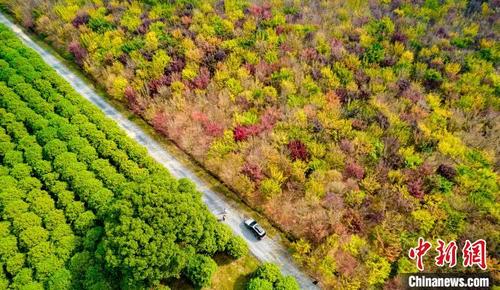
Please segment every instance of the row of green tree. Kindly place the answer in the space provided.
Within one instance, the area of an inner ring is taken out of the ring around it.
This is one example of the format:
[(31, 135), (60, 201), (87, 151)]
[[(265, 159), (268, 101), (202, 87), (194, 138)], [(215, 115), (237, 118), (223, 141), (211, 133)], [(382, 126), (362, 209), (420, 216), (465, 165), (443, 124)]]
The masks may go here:
[[(67, 265), (70, 285), (75, 287), (100, 289), (118, 287), (149, 287), (167, 279), (184, 275), (199, 287), (207, 285), (217, 266), (210, 256), (218, 252), (226, 252), (236, 258), (246, 254), (247, 248), (242, 239), (232, 234), (229, 228), (217, 222), (202, 202), (199, 194), (188, 180), (174, 180), (166, 170), (146, 156), (145, 150), (132, 141), (91, 104), (79, 96), (31, 51), (22, 45), (9, 30), (0, 25), (0, 87), (2, 114), (2, 125), (11, 140), (2, 144), (1, 165), (7, 165), (5, 171), (31, 186), (36, 185), (43, 199), (38, 199), (40, 206), (53, 207), (63, 218), (64, 224), (76, 240), (73, 250), (58, 246), (49, 240), (44, 245), (51, 249), (67, 249), (66, 260), (50, 261), (52, 267)], [(36, 232), (28, 236), (36, 240), (31, 246), (37, 246), (51, 234), (42, 227), (35, 227)], [(47, 286), (47, 280), (33, 262), (20, 263), (32, 270), (37, 281)], [(18, 243), (22, 254), (30, 253), (23, 234)], [(13, 284), (15, 276), (9, 272), (6, 276)], [(51, 269), (45, 274), (51, 276), (58, 272)], [(31, 223), (35, 226), (38, 219), (33, 217)], [(6, 215), (5, 220), (15, 222)]]
[[(0, 174), (2, 185), (0, 191), (1, 237), (0, 262), (3, 266), (0, 272), (0, 288), (7, 289), (9, 285), (13, 289), (21, 289), (25, 287), (32, 289), (44, 289), (44, 285), (49, 289), (67, 289), (70, 284), (69, 270), (65, 267), (70, 267), (70, 258), (74, 254), (78, 238), (74, 233), (63, 210), (57, 208), (51, 196), (42, 187), (42, 183), (37, 179), (31, 176), (33, 168), (23, 161), (23, 153), (14, 149), (18, 146), (11, 142), (11, 138), (1, 126), (0, 133), (2, 148), (0, 155), (3, 159)], [(4, 120), (5, 111), (0, 108), (0, 114)]]

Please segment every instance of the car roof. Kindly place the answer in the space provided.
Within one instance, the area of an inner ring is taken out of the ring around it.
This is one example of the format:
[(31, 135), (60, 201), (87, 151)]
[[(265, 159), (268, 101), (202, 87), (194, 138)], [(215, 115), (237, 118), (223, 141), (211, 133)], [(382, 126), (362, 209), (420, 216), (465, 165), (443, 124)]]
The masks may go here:
[(260, 233), (265, 233), (265, 231), (259, 224), (255, 224), (254, 226), (255, 230), (259, 232)]

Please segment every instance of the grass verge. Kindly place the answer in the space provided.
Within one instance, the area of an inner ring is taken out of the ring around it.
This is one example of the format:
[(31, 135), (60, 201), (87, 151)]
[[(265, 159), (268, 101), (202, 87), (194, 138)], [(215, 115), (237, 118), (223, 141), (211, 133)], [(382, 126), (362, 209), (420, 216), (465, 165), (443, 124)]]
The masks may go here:
[[(249, 281), (251, 273), (255, 271), (260, 263), (252, 256), (248, 255), (237, 260), (236, 261), (224, 254), (218, 254), (214, 258), (218, 265), (217, 272), (213, 275), (210, 287), (202, 288), (205, 290), (239, 290), (245, 288), (245, 284)], [(182, 290), (194, 290), (195, 288), (188, 283), (185, 279), (179, 279), (177, 280), (170, 281), (166, 283), (171, 289)]]

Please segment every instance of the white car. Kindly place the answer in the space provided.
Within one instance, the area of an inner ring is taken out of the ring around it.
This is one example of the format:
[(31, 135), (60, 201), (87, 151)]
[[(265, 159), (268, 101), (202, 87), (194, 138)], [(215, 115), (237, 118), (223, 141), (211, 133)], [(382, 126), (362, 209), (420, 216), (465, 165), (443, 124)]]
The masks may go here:
[(266, 233), (266, 232), (255, 220), (251, 219), (248, 219), (244, 221), (244, 222), (247, 228), (248, 228), (255, 234), (258, 239), (261, 239), (265, 237)]

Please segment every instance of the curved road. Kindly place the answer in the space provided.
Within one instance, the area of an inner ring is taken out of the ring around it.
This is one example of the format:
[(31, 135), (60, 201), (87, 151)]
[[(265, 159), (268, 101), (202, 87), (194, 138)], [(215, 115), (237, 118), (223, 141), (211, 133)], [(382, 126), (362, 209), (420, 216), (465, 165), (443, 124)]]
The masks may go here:
[(198, 190), (203, 193), (203, 200), (213, 214), (219, 215), (225, 208), (229, 211), (225, 221), (232, 229), (237, 234), (241, 236), (247, 241), (251, 253), (256, 256), (258, 260), (265, 262), (272, 262), (278, 264), (281, 268), (284, 274), (294, 276), (299, 283), (302, 289), (319, 289), (312, 282), (311, 278), (300, 270), (294, 263), (286, 248), (280, 242), (277, 234), (273, 239), (267, 238), (260, 241), (255, 238), (245, 227), (243, 223), (243, 212), (229, 203), (225, 197), (220, 193), (215, 192), (209, 189), (209, 185), (200, 179), (187, 168), (183, 165), (139, 127), (125, 117), (101, 97), (90, 87), (55, 57), (38, 45), (15, 24), (0, 13), (0, 22), (11, 28), (18, 37), (28, 46), (35, 50), (42, 57), (44, 61), (54, 69), (66, 80), (70, 83), (77, 92), (100, 108), (107, 116), (115, 121), (133, 138), (139, 143), (146, 147), (150, 155), (167, 168), (173, 176), (180, 178), (184, 177), (193, 181), (197, 186)]

